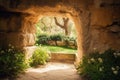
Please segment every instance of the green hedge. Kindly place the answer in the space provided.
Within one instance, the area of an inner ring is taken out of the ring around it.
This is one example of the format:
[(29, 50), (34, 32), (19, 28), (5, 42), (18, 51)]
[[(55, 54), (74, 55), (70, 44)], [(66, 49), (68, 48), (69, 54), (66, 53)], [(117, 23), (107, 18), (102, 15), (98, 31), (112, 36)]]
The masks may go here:
[(48, 44), (48, 42), (50, 39), (49, 35), (45, 34), (42, 34), (37, 37), (38, 38), (36, 42), (36, 44)]
[(75, 46), (77, 48), (76, 38), (72, 37), (65, 36), (60, 34), (49, 35), (45, 34), (40, 34), (42, 35), (39, 35), (37, 40), (36, 43), (36, 44), (40, 45), (39, 44), (47, 45), (45, 44), (50, 45), (49, 42), (50, 41), (51, 41), (55, 42), (55, 46), (59, 46), (57, 43), (57, 41), (63, 41), (64, 42), (64, 46), (69, 47), (71, 46), (70, 43), (71, 42), (73, 42), (73, 45), (72, 46)]
[(58, 45), (57, 42), (58, 41), (62, 41), (63, 37), (62, 39), (63, 36), (59, 34), (53, 34), (55, 35), (50, 35), (50, 40), (55, 42), (56, 47)]

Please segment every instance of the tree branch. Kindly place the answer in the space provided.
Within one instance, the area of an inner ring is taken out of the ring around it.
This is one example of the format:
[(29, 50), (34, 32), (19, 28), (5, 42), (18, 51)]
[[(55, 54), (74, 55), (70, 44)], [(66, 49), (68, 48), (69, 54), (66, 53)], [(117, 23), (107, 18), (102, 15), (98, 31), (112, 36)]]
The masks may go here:
[(64, 25), (66, 28), (69, 20), (69, 18), (65, 18), (67, 19), (63, 18), (64, 24)]
[(55, 16), (54, 18), (56, 25), (57, 25), (64, 29), (64, 26), (58, 23), (57, 18)]

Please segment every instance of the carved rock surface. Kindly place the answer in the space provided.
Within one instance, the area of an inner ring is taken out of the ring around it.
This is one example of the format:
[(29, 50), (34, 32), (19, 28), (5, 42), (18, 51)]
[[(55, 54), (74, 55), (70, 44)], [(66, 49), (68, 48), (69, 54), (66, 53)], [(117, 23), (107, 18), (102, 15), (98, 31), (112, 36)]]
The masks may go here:
[[(33, 46), (35, 42), (35, 35), (36, 29), (34, 25), (35, 25), (42, 15), (43, 16), (66, 16), (72, 19), (75, 23), (77, 33), (78, 51), (78, 55), (79, 57), (83, 55), (84, 54), (94, 51), (94, 47), (95, 48), (99, 51), (103, 51), (109, 48), (113, 48), (119, 50), (120, 50), (120, 30), (119, 26), (120, 22), (120, 0), (115, 0), (117, 1), (111, 0), (0, 0), (0, 48), (9, 44), (13, 44), (14, 46), (21, 47), (21, 48), (29, 46)], [(117, 27), (114, 25), (113, 24), (113, 23), (117, 23)]]

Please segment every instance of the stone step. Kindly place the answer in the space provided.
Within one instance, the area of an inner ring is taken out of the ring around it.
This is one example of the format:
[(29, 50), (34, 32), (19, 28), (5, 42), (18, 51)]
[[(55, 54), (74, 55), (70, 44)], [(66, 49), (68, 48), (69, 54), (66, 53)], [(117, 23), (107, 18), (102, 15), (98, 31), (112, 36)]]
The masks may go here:
[(61, 62), (70, 63), (74, 63), (76, 58), (76, 55), (74, 54), (61, 53), (51, 53), (51, 57), (50, 61), (53, 62)]

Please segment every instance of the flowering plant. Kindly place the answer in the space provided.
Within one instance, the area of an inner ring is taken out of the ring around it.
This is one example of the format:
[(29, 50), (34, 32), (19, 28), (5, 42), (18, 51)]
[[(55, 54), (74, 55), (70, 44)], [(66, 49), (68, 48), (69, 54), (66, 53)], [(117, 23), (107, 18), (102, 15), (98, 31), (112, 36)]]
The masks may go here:
[(86, 76), (89, 78), (86, 80), (90, 79), (91, 80), (108, 80), (106, 79), (111, 80), (120, 80), (120, 51), (117, 51), (109, 49), (110, 50), (106, 50), (104, 53), (100, 53), (98, 52), (92, 53), (83, 57), (82, 61), (77, 68), (78, 72), (80, 75)]
[(24, 71), (24, 70), (26, 67), (25, 58), (25, 54), (23, 53), (24, 52), (18, 49), (14, 48), (15, 47), (9, 44), (8, 47), (0, 49), (0, 78), (3, 77), (1, 78), (5, 77), (9, 77), (7, 78), (12, 77), (18, 76), (17, 75), (17, 74), (23, 71)]

